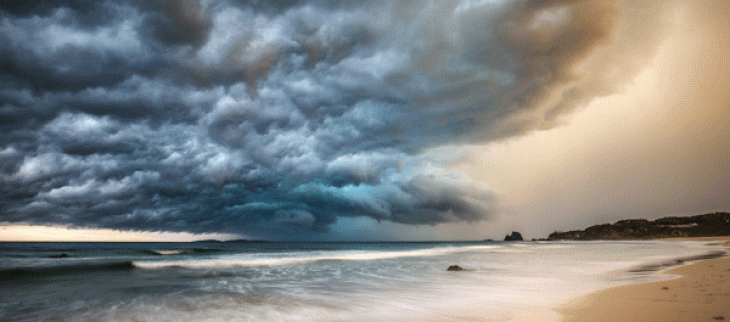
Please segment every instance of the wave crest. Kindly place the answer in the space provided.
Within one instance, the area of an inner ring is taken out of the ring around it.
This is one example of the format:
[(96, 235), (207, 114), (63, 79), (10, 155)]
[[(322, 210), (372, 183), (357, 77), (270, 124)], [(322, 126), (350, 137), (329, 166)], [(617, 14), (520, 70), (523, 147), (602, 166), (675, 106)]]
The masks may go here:
[(500, 246), (466, 246), (462, 247), (442, 247), (414, 250), (392, 251), (325, 251), (310, 253), (296, 252), (269, 254), (252, 254), (223, 256), (214, 258), (152, 261), (138, 261), (132, 262), (136, 267), (146, 269), (175, 268), (201, 269), (208, 268), (250, 267), (261, 266), (275, 266), (298, 265), (326, 261), (362, 261), (383, 260), (413, 257), (429, 257), (469, 251), (490, 250), (496, 250)]

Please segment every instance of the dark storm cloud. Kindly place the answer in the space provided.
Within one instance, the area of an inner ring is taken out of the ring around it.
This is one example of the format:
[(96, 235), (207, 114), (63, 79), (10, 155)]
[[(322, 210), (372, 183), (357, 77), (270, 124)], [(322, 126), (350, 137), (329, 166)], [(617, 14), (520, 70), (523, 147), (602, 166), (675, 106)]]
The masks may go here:
[(212, 25), (209, 13), (203, 7), (200, 2), (189, 0), (179, 0), (166, 2), (162, 5), (168, 15), (162, 15), (157, 23), (156, 30), (158, 38), (162, 41), (169, 44), (191, 44), (197, 47), (201, 45), (207, 40), (208, 32)]
[[(57, 3), (20, 4), (16, 6), (6, 4), (2, 16), (2, 35), (0, 39), (3, 44), (1, 64), (4, 71), (3, 82), (18, 87), (36, 90), (78, 90), (89, 87), (108, 86), (115, 84), (136, 73), (142, 72), (145, 68), (145, 63), (152, 57), (134, 37), (134, 29), (140, 22), (134, 11), (109, 2), (85, 1), (69, 1)], [(19, 15), (8, 14), (18, 10)]]
[(341, 216), (362, 216), (406, 224), (430, 224), (487, 219), (497, 210), (496, 195), (486, 187), (447, 173), (421, 152), (444, 145), (493, 140), (547, 126), (543, 116), (556, 110), (549, 98), (567, 91), (566, 85), (578, 79), (570, 69), (611, 37), (616, 13), (611, 3), (506, 1), (380, 1), (364, 3), (328, 1), (182, 1), (137, 2), (127, 1), (72, 1), (32, 4), (6, 1), (0, 9), (1, 114), (2, 118), (0, 221), (62, 224), (144, 230), (207, 232), (220, 231), (275, 238), (283, 232), (309, 231), (323, 232)]

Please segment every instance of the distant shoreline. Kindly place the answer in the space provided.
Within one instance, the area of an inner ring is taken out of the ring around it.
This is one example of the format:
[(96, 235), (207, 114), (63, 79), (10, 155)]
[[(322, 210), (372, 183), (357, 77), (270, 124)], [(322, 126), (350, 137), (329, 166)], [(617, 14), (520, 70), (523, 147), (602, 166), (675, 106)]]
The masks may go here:
[(582, 230), (577, 230), (565, 232), (555, 232), (549, 235), (546, 241), (569, 240), (625, 240), (671, 238), (704, 237), (713, 237), (730, 236), (730, 213), (724, 212), (716, 212), (707, 214), (684, 217), (666, 217), (651, 221), (644, 219), (633, 219), (621, 220), (611, 224), (604, 224), (594, 225)]

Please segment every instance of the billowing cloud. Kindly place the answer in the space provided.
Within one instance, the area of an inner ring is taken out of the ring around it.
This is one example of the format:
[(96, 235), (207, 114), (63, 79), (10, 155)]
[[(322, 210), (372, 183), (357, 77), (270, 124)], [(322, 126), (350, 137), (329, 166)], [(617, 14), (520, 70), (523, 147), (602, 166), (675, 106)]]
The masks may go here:
[[(429, 149), (498, 140), (556, 125), (561, 115), (597, 95), (609, 93), (634, 70), (642, 59), (622, 59), (620, 75), (609, 73), (610, 80), (590, 72), (612, 65), (611, 45), (647, 44), (646, 30), (661, 25), (662, 5), (644, 4), (627, 7), (612, 1), (374, 1), (362, 2), (310, 1), (177, 1), (143, 2), (110, 0), (7, 5), (0, 6), (0, 130), (4, 139), (0, 146), (0, 221), (59, 224), (141, 230), (238, 233), (269, 238), (294, 230), (324, 232), (340, 217), (363, 217), (413, 225), (489, 219), (499, 211), (498, 197), (489, 187), (443, 170)], [(633, 15), (642, 10), (641, 20)]]

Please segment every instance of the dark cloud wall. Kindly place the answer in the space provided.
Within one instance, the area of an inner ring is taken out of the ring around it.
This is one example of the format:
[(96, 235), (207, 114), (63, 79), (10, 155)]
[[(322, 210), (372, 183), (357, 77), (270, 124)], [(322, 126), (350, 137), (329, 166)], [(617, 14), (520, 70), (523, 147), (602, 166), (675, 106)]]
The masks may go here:
[(448, 175), (421, 153), (435, 147), (496, 140), (551, 126), (557, 117), (593, 95), (576, 68), (614, 39), (623, 12), (613, 1), (379, 1), (357, 2), (317, 1), (110, 1), (3, 2), (0, 11), (0, 129), (3, 139), (0, 145), (0, 221), (162, 231), (229, 232), (279, 240), (324, 231), (340, 217), (359, 216), (413, 225), (488, 219), (499, 209), (496, 193), (478, 183)]

